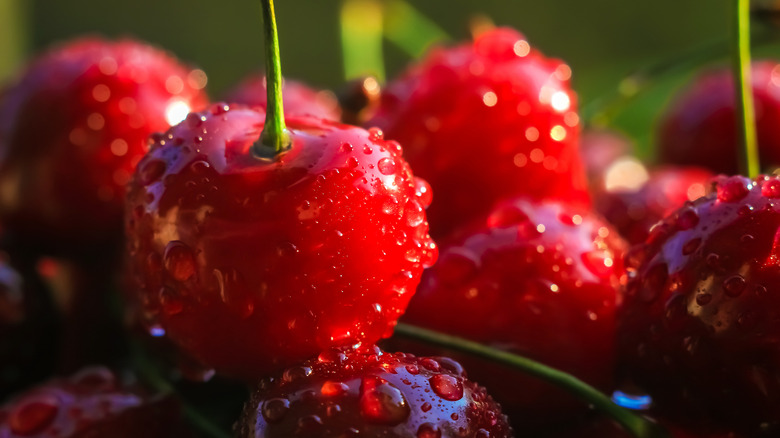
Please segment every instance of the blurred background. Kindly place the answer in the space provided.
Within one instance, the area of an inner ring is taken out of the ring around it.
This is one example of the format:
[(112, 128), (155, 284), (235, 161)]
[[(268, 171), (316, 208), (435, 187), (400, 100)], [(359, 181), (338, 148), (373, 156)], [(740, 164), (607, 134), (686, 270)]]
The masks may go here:
[[(645, 155), (652, 142), (651, 133), (655, 116), (674, 90), (702, 64), (726, 59), (730, 27), (729, 0), (659, 0), (629, 3), (624, 0), (561, 0), (544, 2), (536, 0), (411, 0), (407, 2), (384, 0), (386, 16), (373, 21), (368, 15), (352, 26), (384, 26), (383, 59), (387, 78), (393, 78), (432, 40), (461, 40), (469, 38), (471, 25), (477, 17), (487, 17), (497, 24), (515, 27), (525, 34), (531, 44), (547, 55), (563, 59), (573, 68), (573, 86), (578, 93), (585, 120), (611, 124), (636, 139)], [(251, 71), (261, 68), (263, 60), (260, 5), (256, 0), (209, 1), (201, 0), (147, 0), (119, 1), (91, 0), (0, 0), (0, 82), (10, 79), (28, 57), (54, 43), (86, 33), (137, 37), (169, 50), (208, 73), (211, 96), (219, 98), (220, 93)], [(280, 0), (276, 2), (284, 76), (301, 79), (315, 86), (338, 89), (345, 79), (340, 23), (343, 1)], [(779, 48), (771, 26), (759, 24), (754, 25), (756, 56), (776, 54)], [(641, 91), (637, 98), (621, 101), (618, 89), (626, 96)], [(645, 76), (628, 76), (649, 67), (651, 71)]]

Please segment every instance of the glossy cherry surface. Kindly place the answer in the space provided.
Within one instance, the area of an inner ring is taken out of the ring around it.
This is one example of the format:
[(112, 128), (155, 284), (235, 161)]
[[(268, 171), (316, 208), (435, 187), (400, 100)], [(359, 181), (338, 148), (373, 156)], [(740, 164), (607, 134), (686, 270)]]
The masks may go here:
[(397, 438), (406, 437), (424, 438), (445, 437), (458, 438), (511, 437), (511, 431), (499, 407), (482, 387), (467, 378), (464, 370), (457, 362), (446, 358), (422, 358), (402, 353), (384, 353), (375, 347), (356, 351), (328, 350), (315, 359), (286, 370), (278, 376), (263, 380), (253, 394), (236, 426), (237, 436), (244, 438), (310, 436), (314, 437), (361, 436)]
[[(570, 373), (604, 390), (610, 390), (614, 365), (614, 309), (623, 270), (621, 260), (624, 243), (613, 229), (586, 210), (574, 209), (554, 201), (534, 202), (522, 199), (503, 203), (476, 228), (443, 245), (439, 261), (424, 273), (420, 286), (404, 318), (406, 322), (467, 338), (529, 357)], [(454, 356), (469, 369), (469, 375), (487, 387), (517, 428), (564, 416), (565, 409), (575, 406), (572, 397), (553, 387), (509, 368), (466, 356)]]
[[(704, 168), (667, 166), (646, 170), (636, 162), (626, 161), (613, 166), (594, 193), (594, 207), (601, 214), (632, 244), (644, 243), (653, 225), (682, 206), (687, 201), (693, 201), (704, 195), (709, 182), (714, 175)], [(621, 172), (620, 166), (625, 167), (623, 185), (617, 172)]]
[(708, 195), (682, 207), (654, 228), (645, 244), (634, 248), (626, 259), (630, 278), (619, 308), (619, 346), (622, 373), (652, 395), (659, 413), (676, 421), (706, 418), (753, 436), (775, 436), (780, 429), (780, 357), (777, 353), (776, 340), (780, 335), (780, 270), (778, 255), (780, 244), (780, 181), (775, 177), (760, 177), (753, 181), (741, 176), (727, 177), (720, 176)]
[(429, 236), (424, 207), (431, 201), (427, 185), (413, 176), (397, 142), (383, 140), (380, 133), (314, 118), (286, 117), (293, 138), (292, 149), (272, 160), (257, 159), (250, 149), (263, 128), (264, 114), (255, 110), (218, 104), (207, 111), (191, 114), (184, 122), (162, 135), (139, 165), (130, 187), (127, 223), (130, 257), (137, 286), (133, 296), (141, 305), (151, 334), (165, 333), (185, 351), (216, 371), (252, 380), (315, 355), (327, 347), (371, 343), (389, 335), (418, 284), (422, 269), (435, 261), (438, 250)]
[(110, 437), (115, 438), (160, 437), (186, 437), (190, 435), (180, 416), (178, 404), (171, 398), (145, 396), (136, 389), (123, 387), (114, 374), (102, 367), (86, 368), (67, 378), (52, 380), (20, 394), (0, 408), (0, 438), (89, 438)]
[[(735, 119), (736, 108), (733, 76), (729, 67), (703, 73), (674, 100), (660, 124), (658, 138), (658, 153), (661, 163), (701, 166), (711, 169), (714, 173), (734, 174), (739, 172), (738, 147), (739, 143)], [(780, 132), (776, 129), (780, 120), (780, 69), (777, 61), (764, 60), (752, 63), (752, 88), (755, 104), (756, 123), (760, 160), (766, 170), (780, 166)]]
[(33, 61), (17, 80), (7, 88), (0, 101), (0, 218), (29, 247), (35, 245), (47, 251), (75, 252), (117, 240), (121, 237), (125, 187), (136, 165), (147, 149), (149, 135), (180, 121), (191, 110), (205, 107), (207, 98), (201, 88), (206, 84), (203, 72), (185, 67), (166, 53), (141, 43), (128, 40), (114, 42), (86, 37), (55, 48)]
[[(316, 90), (298, 81), (285, 79), (282, 88), (284, 110), (286, 114), (303, 116), (304, 115), (335, 121), (340, 121), (341, 112), (337, 98), (332, 92), (324, 90)], [(224, 100), (228, 102), (266, 108), (267, 104), (267, 95), (266, 80), (263, 75), (254, 75), (246, 78), (238, 85), (227, 93)]]
[(403, 143), (406, 157), (416, 175), (426, 179), (437, 195), (428, 212), (434, 236), (443, 236), (458, 226), (487, 213), (498, 200), (522, 194), (538, 199), (549, 198), (581, 202), (587, 200), (584, 167), (579, 156), (578, 143), (580, 124), (576, 108), (576, 97), (569, 87), (571, 69), (561, 61), (546, 58), (531, 47), (521, 34), (508, 28), (497, 28), (478, 36), (474, 42), (447, 49), (436, 49), (383, 90), (382, 103), (376, 115), (366, 126), (380, 126), (387, 138)]

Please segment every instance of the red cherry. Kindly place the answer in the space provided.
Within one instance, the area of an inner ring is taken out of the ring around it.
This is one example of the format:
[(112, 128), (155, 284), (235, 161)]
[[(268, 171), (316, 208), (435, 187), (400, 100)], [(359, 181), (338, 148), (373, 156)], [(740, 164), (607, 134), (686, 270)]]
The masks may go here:
[(582, 133), (580, 147), (587, 174), (588, 181), (593, 185), (596, 182), (601, 182), (605, 174), (616, 161), (624, 157), (631, 156), (634, 151), (634, 146), (631, 140), (623, 135), (617, 132), (606, 130), (589, 130)]
[[(589, 212), (570, 208), (554, 201), (538, 202), (517, 200), (500, 205), (478, 228), (443, 246), (438, 264), (425, 271), (417, 293), (410, 304), (406, 318), (409, 323), (460, 336), (527, 356), (572, 374), (603, 389), (611, 389), (614, 355), (614, 307), (622, 272), (621, 255), (625, 245), (615, 231)], [(456, 356), (468, 367), (471, 376), (486, 386), (508, 414), (517, 429), (558, 418), (574, 404), (572, 397), (547, 384), (508, 368), (470, 357)]]
[[(332, 92), (325, 90), (315, 90), (300, 82), (285, 78), (282, 89), (284, 110), (287, 114), (304, 116), (305, 115), (335, 121), (340, 120), (341, 112), (337, 98)], [(267, 95), (266, 80), (264, 75), (258, 74), (246, 78), (237, 86), (226, 94), (225, 101), (252, 106), (258, 106), (265, 109), (267, 104)]]
[(66, 379), (55, 379), (18, 395), (0, 409), (0, 435), (4, 438), (76, 438), (99, 437), (129, 438), (134, 437), (189, 437), (190, 433), (180, 417), (178, 404), (171, 398), (150, 398), (133, 389), (121, 387), (115, 376), (107, 369), (100, 367), (86, 368)]
[(780, 271), (778, 261), (778, 229), (780, 225), (780, 210), (776, 202), (780, 180), (774, 177), (760, 177), (754, 181), (738, 176), (728, 178), (721, 176), (708, 195), (687, 204), (654, 227), (646, 243), (633, 249), (627, 258), (630, 278), (619, 309), (619, 344), (622, 372), (652, 396), (660, 413), (676, 421), (707, 418), (746, 434), (768, 433), (773, 437), (780, 429), (780, 356), (773, 340), (780, 336)]
[(522, 194), (537, 199), (550, 198), (582, 202), (587, 200), (585, 173), (578, 151), (579, 119), (576, 110), (576, 97), (569, 87), (570, 68), (560, 61), (548, 59), (530, 47), (522, 35), (508, 28), (499, 28), (481, 34), (473, 43), (434, 51), (422, 62), (410, 68), (405, 75), (385, 88), (377, 115), (367, 124), (379, 126), (389, 138), (396, 139), (405, 146), (405, 155), (416, 175), (429, 181), (437, 196), (428, 213), (434, 235), (445, 235), (454, 228), (487, 213), (498, 200)]
[(239, 437), (348, 436), (416, 437), (421, 438), (448, 437), (459, 438), (474, 437), (510, 437), (511, 431), (499, 407), (482, 387), (467, 378), (463, 368), (456, 362), (447, 358), (420, 358), (404, 353), (384, 353), (375, 348), (358, 351), (330, 350), (273, 378), (265, 379), (253, 393), (236, 427)]
[(133, 297), (141, 304), (149, 325), (157, 335), (163, 331), (185, 351), (216, 371), (251, 380), (308, 358), (327, 347), (371, 343), (389, 334), (418, 284), (422, 269), (434, 263), (438, 250), (428, 235), (424, 208), (427, 197), (419, 188), (396, 142), (383, 140), (381, 133), (313, 118), (286, 118), (293, 137), (292, 149), (270, 162), (256, 157), (250, 152), (264, 125), (264, 114), (252, 109), (217, 104), (209, 111), (191, 114), (185, 122), (169, 130), (141, 162), (130, 186), (127, 225), (131, 261), (138, 286)]
[(594, 196), (594, 208), (617, 228), (620, 233), (632, 244), (643, 243), (653, 225), (676, 210), (687, 201), (692, 201), (704, 195), (709, 181), (714, 175), (707, 170), (693, 167), (678, 167), (668, 166), (651, 169), (649, 173), (636, 161), (619, 161), (611, 167)]
[[(733, 174), (738, 172), (738, 135), (736, 130), (734, 80), (730, 69), (725, 68), (706, 72), (697, 77), (690, 86), (677, 97), (660, 124), (658, 142), (659, 157), (662, 162), (671, 164), (703, 166), (717, 173)], [(760, 160), (768, 170), (780, 165), (780, 132), (776, 129), (780, 116), (780, 82), (777, 75), (778, 61), (765, 60), (752, 63), (752, 89), (755, 101), (756, 123)]]
[(182, 65), (165, 53), (141, 43), (127, 40), (112, 42), (86, 37), (58, 47), (41, 56), (31, 64), (16, 83), (7, 88), (0, 103), (0, 205), (0, 219), (24, 244), (24, 248), (39, 246), (47, 251), (84, 252), (120, 238), (125, 187), (136, 165), (147, 149), (147, 139), (151, 133), (164, 130), (184, 117), (191, 108), (199, 109), (205, 106), (207, 98), (201, 89), (205, 84), (205, 75)]

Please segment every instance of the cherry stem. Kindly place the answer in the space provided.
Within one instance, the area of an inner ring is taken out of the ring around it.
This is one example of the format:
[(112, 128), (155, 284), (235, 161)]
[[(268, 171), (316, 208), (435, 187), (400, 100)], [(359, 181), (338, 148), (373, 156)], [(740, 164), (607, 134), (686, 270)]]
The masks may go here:
[(340, 10), (340, 23), (343, 65), (345, 79), (349, 80), (366, 76), (373, 76), (382, 82), (385, 78), (385, 69), (383, 55), (383, 44), (382, 37), (384, 8), (379, 0), (344, 0)]
[(273, 0), (262, 0), (264, 39), (265, 54), (267, 102), (265, 124), (258, 142), (254, 144), (253, 151), (258, 157), (266, 159), (275, 157), (289, 149), (291, 142), (290, 134), (286, 127), (283, 108), (282, 89), (282, 78), (279, 45)]
[(447, 33), (432, 20), (423, 14), (407, 1), (403, 0), (387, 0), (385, 4), (384, 25), (384, 36), (391, 42), (415, 59), (421, 57), (431, 45), (441, 41), (447, 41), (452, 39)]
[(586, 383), (569, 374), (524, 357), (461, 338), (403, 323), (398, 323), (394, 332), (400, 335), (419, 340), (442, 347), (463, 352), (512, 367), (557, 386), (567, 391), (583, 400), (609, 416), (637, 438), (669, 438), (668, 432), (656, 424), (632, 412), (613, 403), (609, 397)]
[(758, 176), (760, 170), (752, 88), (751, 73), (750, 44), (750, 0), (734, 0), (735, 13), (734, 30), (733, 68), (736, 93), (738, 126), (742, 141), (740, 160), (743, 172), (750, 177)]
[[(133, 369), (141, 380), (151, 388), (162, 394), (173, 394), (178, 397), (178, 395), (173, 385), (160, 375), (156, 368), (147, 357), (142, 348), (137, 342), (132, 342), (131, 347), (133, 351), (132, 358)], [(179, 400), (183, 414), (190, 424), (199, 430), (203, 436), (211, 438), (230, 438), (231, 436), (212, 423), (199, 412), (179, 397)]]

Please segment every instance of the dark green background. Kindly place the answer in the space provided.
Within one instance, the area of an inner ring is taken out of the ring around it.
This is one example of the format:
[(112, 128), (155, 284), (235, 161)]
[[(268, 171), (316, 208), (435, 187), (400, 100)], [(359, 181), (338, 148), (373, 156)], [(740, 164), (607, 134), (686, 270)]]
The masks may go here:
[[(532, 44), (548, 55), (565, 59), (572, 66), (574, 86), (580, 97), (581, 107), (616, 89), (619, 81), (635, 69), (680, 56), (684, 59), (698, 48), (728, 37), (731, 0), (665, 0), (643, 1), (609, 0), (486, 0), (482, 1), (450, 0), (409, 0), (421, 11), (457, 39), (468, 38), (468, 20), (477, 12), (489, 16), (499, 25), (510, 25), (522, 31)], [(183, 59), (199, 66), (207, 72), (212, 96), (218, 97), (220, 92), (262, 64), (260, 6), (257, 0), (206, 1), (202, 0), (0, 0), (0, 76), (7, 76), (27, 57), (52, 43), (86, 33), (97, 33), (113, 36), (132, 35), (169, 49)], [(284, 72), (286, 76), (302, 79), (317, 86), (337, 88), (343, 78), (338, 19), (340, 2), (335, 0), (276, 0)], [(654, 118), (676, 85), (690, 75), (692, 68), (687, 67), (667, 76), (651, 92), (628, 107), (616, 121), (616, 125), (636, 137), (644, 147), (648, 147)], [(391, 44), (385, 44), (385, 55), (389, 78), (403, 68), (410, 58)]]

